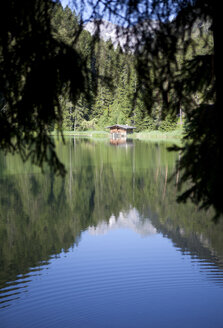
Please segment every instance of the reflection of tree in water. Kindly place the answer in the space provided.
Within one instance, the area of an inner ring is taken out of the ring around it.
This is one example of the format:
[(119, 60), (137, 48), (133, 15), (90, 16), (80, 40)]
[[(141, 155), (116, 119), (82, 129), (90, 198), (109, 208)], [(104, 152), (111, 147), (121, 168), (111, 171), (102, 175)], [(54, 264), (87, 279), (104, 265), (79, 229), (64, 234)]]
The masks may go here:
[[(29, 272), (29, 268), (41, 265), (41, 263), (47, 263), (52, 255), (58, 254), (63, 250), (67, 251), (71, 246), (78, 243), (82, 231), (86, 230), (90, 226), (97, 226), (101, 222), (108, 222), (112, 216), (117, 220), (121, 212), (128, 212), (130, 208), (135, 208), (143, 221), (150, 217), (156, 229), (171, 238), (178, 247), (189, 252), (193, 255), (217, 263), (213, 255), (223, 257), (221, 222), (216, 226), (210, 220), (212, 213), (209, 214), (196, 210), (193, 204), (182, 205), (175, 202), (177, 189), (174, 181), (168, 183), (168, 179), (173, 173), (176, 154), (168, 153), (166, 145), (140, 142), (135, 142), (134, 146), (126, 149), (110, 146), (104, 142), (92, 142), (84, 140), (77, 140), (65, 146), (58, 142), (58, 151), (66, 165), (68, 173), (65, 179), (53, 176), (50, 172), (43, 175), (38, 172), (34, 173), (32, 166), (25, 166), (15, 158), (7, 158), (1, 162), (0, 185), (0, 253), (1, 264), (0, 283), (2, 288), (6, 281), (14, 281), (18, 274), (25, 274)], [(205, 245), (201, 243), (200, 237), (207, 241)]]
[[(74, 230), (74, 225), (69, 216), (69, 209), (67, 209), (67, 205), (62, 192), (57, 193), (53, 202), (48, 206), (47, 190), (43, 188), (43, 180), (32, 176), (13, 177), (13, 176), (1, 179), (0, 183), (2, 192), (0, 197), (1, 215), (0, 236), (1, 234), (1, 275), (0, 283), (4, 283), (4, 281), (15, 279), (16, 275), (20, 273), (26, 273), (29, 268), (37, 265), (42, 261), (48, 261), (50, 255), (58, 253), (63, 249), (67, 249), (75, 242), (77, 234), (70, 231)], [(67, 220), (64, 226), (62, 212), (66, 215)], [(41, 191), (37, 193), (38, 185), (42, 186)]]
[[(180, 250), (183, 256), (189, 254), (193, 262), (199, 263), (200, 271), (206, 273), (207, 278), (215, 282), (216, 283), (223, 284), (223, 265), (222, 242), (221, 245), (221, 250), (212, 248), (211, 240), (207, 239), (203, 234), (196, 230), (192, 230), (188, 229), (184, 230), (184, 225), (180, 222), (175, 222), (170, 218), (168, 218), (162, 222), (157, 216), (151, 213), (150, 219), (152, 223), (156, 229), (169, 239), (171, 239), (175, 247)], [(213, 231), (213, 238), (223, 233), (221, 232)]]

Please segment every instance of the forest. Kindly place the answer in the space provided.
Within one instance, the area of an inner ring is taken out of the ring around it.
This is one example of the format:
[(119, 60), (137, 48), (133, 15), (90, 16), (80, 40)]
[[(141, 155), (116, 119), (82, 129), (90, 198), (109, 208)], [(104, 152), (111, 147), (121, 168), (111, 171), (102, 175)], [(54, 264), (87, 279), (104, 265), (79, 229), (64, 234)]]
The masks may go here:
[[(72, 103), (65, 92), (60, 98), (63, 117), (63, 131), (69, 131), (92, 130), (104, 130), (108, 125), (117, 124), (124, 124), (136, 126), (136, 131), (151, 131), (155, 130), (164, 131), (170, 131), (176, 129), (179, 124), (182, 124), (182, 114), (184, 117), (184, 107), (179, 105), (178, 113), (166, 113), (162, 110), (165, 106), (163, 96), (158, 87), (153, 89), (153, 103), (147, 105), (145, 101), (145, 93), (148, 92), (146, 84), (140, 77), (137, 67), (140, 55), (130, 49), (119, 46), (114, 46), (110, 40), (105, 42), (100, 35), (92, 36), (87, 30), (82, 29), (75, 46), (77, 50), (85, 60), (88, 69), (89, 79), (89, 91), (87, 95), (82, 93), (76, 103)], [(55, 38), (69, 45), (72, 45), (75, 33), (73, 32), (80, 29), (78, 16), (69, 7), (63, 8), (61, 4), (57, 4), (52, 14), (52, 24)], [(209, 52), (213, 44), (212, 38), (207, 24), (198, 23), (194, 26), (191, 45), (187, 50), (186, 60), (191, 60), (198, 55), (203, 55)], [(201, 91), (196, 91), (193, 96), (198, 104), (203, 96)], [(183, 66), (183, 54), (179, 51), (177, 59), (179, 65)], [(205, 33), (208, 38), (208, 46), (204, 47), (204, 39), (200, 37), (201, 33)], [(153, 70), (150, 71), (150, 79), (154, 80), (153, 74)], [(55, 125), (50, 128), (55, 130)]]

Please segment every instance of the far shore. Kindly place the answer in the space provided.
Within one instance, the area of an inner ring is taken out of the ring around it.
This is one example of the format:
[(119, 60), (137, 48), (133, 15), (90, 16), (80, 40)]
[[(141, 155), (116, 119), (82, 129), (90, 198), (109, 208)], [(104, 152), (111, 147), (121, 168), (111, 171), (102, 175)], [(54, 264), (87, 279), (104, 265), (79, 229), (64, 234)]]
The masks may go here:
[[(182, 140), (183, 136), (183, 130), (184, 129), (181, 128), (171, 131), (162, 132), (157, 130), (153, 131), (146, 131), (136, 132), (127, 136), (128, 139), (153, 140), (155, 141), (158, 140), (163, 141), (165, 140), (170, 141), (174, 140), (178, 141)], [(110, 133), (106, 131), (89, 130), (87, 131), (63, 131), (63, 134), (65, 137), (68, 136), (82, 137), (89, 138), (106, 138), (106, 139), (110, 137)], [(53, 137), (58, 135), (57, 131), (54, 131), (50, 133)]]

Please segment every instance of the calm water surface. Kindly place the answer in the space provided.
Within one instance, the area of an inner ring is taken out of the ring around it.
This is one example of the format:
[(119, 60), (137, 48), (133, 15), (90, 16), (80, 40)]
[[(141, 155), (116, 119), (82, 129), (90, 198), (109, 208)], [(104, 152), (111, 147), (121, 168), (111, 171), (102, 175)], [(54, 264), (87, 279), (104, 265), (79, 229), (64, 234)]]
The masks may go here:
[(51, 327), (193, 327), (223, 327), (223, 225), (221, 220), (217, 226), (211, 222), (212, 212), (201, 212), (192, 204), (177, 204), (175, 200), (180, 172), (175, 172), (175, 162), (180, 154), (167, 152), (167, 144), (159, 144), (140, 141), (129, 142), (124, 145), (111, 145), (108, 140), (96, 141), (69, 138), (65, 145), (57, 141), (57, 150), (67, 169), (67, 178), (54, 177), (47, 169), (45, 175), (29, 163), (22, 164), (18, 157), (0, 155), (0, 328)]

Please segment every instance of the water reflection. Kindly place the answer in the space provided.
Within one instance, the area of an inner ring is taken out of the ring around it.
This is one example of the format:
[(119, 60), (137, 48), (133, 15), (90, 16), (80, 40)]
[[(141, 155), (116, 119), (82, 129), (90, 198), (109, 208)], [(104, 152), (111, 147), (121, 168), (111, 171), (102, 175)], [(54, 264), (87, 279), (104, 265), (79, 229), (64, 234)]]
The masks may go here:
[(134, 207), (133, 209), (131, 209), (127, 212), (120, 212), (117, 218), (113, 215), (109, 218), (108, 222), (102, 221), (104, 222), (99, 223), (96, 227), (92, 226), (87, 229), (90, 233), (95, 235), (100, 234), (104, 234), (111, 230), (118, 229), (130, 229), (142, 236), (149, 236), (157, 233), (157, 232), (156, 228), (152, 225), (149, 219), (146, 219), (142, 220), (138, 212)]
[(31, 281), (50, 265), (53, 258), (63, 252), (68, 252), (71, 247), (77, 247), (84, 231), (97, 235), (120, 229), (130, 229), (144, 237), (160, 234), (172, 241), (174, 247), (180, 251), (183, 257), (190, 256), (192, 263), (196, 264), (207, 279), (217, 284), (223, 284), (223, 226), (221, 221), (217, 226), (211, 222), (212, 212), (205, 213), (200, 211), (191, 204), (184, 205), (175, 203), (177, 192), (176, 181), (168, 182), (169, 177), (175, 173), (175, 160), (178, 155), (167, 151), (167, 145), (134, 141), (134, 147), (109, 147), (109, 142), (102, 141), (98, 142), (82, 139), (70, 140), (65, 146), (57, 141), (57, 149), (66, 165), (68, 173), (65, 180), (54, 176), (49, 172), (43, 176), (38, 170), (29, 163), (23, 165), (18, 157), (0, 155), (0, 305), (3, 309), (17, 300), (28, 289)]
[(128, 147), (134, 146), (133, 140), (132, 139), (128, 139), (123, 137), (122, 138), (118, 138), (110, 139), (110, 144), (116, 146), (123, 146), (127, 148)]

